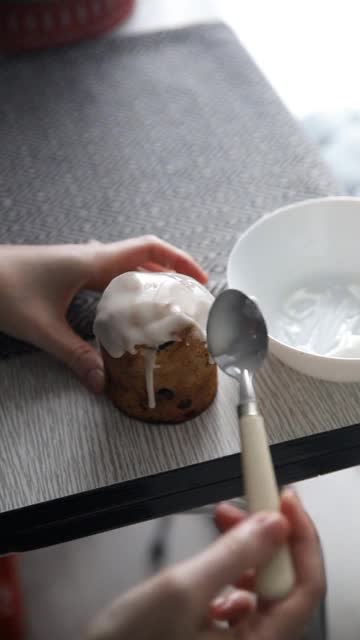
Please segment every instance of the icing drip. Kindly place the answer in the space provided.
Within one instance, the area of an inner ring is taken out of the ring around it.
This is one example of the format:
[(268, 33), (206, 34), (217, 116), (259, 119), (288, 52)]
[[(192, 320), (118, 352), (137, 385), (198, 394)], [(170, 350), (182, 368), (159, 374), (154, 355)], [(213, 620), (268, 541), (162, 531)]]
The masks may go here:
[(145, 376), (146, 382), (146, 386), (148, 398), (148, 404), (149, 408), (155, 408), (156, 406), (154, 388), (154, 372), (156, 357), (156, 349), (146, 349), (144, 352)]

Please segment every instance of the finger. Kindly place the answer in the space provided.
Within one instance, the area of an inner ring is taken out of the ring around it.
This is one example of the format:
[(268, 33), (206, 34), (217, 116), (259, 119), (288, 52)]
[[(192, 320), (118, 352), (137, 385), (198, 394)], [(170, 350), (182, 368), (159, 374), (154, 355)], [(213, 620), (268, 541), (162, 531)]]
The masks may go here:
[(217, 599), (212, 602), (209, 609), (209, 614), (212, 619), (227, 621), (231, 626), (238, 623), (247, 615), (248, 615), (256, 609), (256, 601), (254, 595), (244, 590), (236, 590), (226, 596)]
[(147, 262), (147, 263), (143, 265), (144, 266), (138, 270), (141, 270), (142, 268), (146, 271), (155, 272), (165, 272), (163, 273), (169, 272), (173, 272), (174, 274), (174, 271), (163, 265), (158, 264), (153, 262)]
[(113, 278), (122, 273), (135, 270), (140, 266), (150, 262), (192, 277), (203, 284), (207, 282), (207, 276), (200, 266), (185, 252), (161, 240), (155, 236), (144, 236), (113, 243), (90, 246), (89, 258), (91, 265), (86, 287), (96, 290), (103, 290)]
[(202, 601), (204, 607), (224, 586), (235, 583), (247, 569), (260, 567), (268, 562), (281, 543), (285, 541), (288, 531), (287, 520), (279, 513), (258, 513), (251, 516), (220, 538), (216, 542), (190, 562), (186, 562), (180, 566), (180, 577), (192, 592), (194, 598), (199, 600), (199, 608)]
[(225, 503), (221, 503), (215, 507), (214, 517), (216, 525), (221, 532), (225, 532), (234, 526), (242, 522), (247, 518), (249, 514), (245, 512), (241, 511), (237, 508), (229, 503), (223, 502)]
[(99, 393), (103, 391), (105, 383), (105, 377), (103, 363), (101, 356), (93, 347), (77, 335), (64, 320), (63, 322), (48, 322), (46, 329), (39, 338), (37, 347), (38, 346), (53, 355), (67, 365), (77, 376), (84, 385), (91, 391), (95, 393)]
[[(225, 532), (240, 523), (245, 521), (245, 519), (249, 517), (249, 514), (240, 510), (230, 503), (223, 502), (217, 505), (215, 509), (214, 517), (216, 526), (221, 532)], [(250, 569), (234, 584), (237, 588), (249, 591), (255, 591), (255, 572)]]
[(289, 544), (292, 554), (297, 579), (295, 588), (287, 599), (272, 605), (260, 605), (260, 610), (270, 619), (274, 637), (284, 640), (293, 635), (295, 638), (302, 637), (301, 632), (305, 627), (308, 621), (325, 594), (325, 575), (319, 539), (315, 528), (310, 518), (304, 510), (299, 499), (291, 491), (286, 491), (282, 498), (282, 511), (289, 521), (291, 529)]
[[(313, 549), (317, 558), (321, 558), (321, 554), (318, 553), (319, 547), (318, 537), (314, 526), (310, 518), (303, 509), (299, 500), (291, 491), (285, 491), (282, 498), (282, 512), (288, 517), (292, 527), (293, 532), (292, 537), (292, 547), (295, 554), (294, 561), (296, 572), (298, 577), (298, 581), (307, 581), (309, 574), (314, 565), (314, 561), (313, 556), (306, 555), (307, 563), (302, 560), (302, 547), (305, 541), (304, 538), (308, 540), (317, 540), (317, 548)], [(218, 505), (215, 511), (215, 521), (220, 531), (226, 531), (241, 521), (243, 521), (249, 515), (240, 511), (232, 505), (228, 503), (223, 503)], [(236, 586), (249, 590), (253, 590), (255, 586), (255, 580), (254, 571), (250, 575), (244, 576), (236, 583)], [(323, 570), (319, 570), (320, 581), (323, 581)], [(297, 563), (297, 557), (299, 557), (299, 561)], [(299, 550), (298, 554), (295, 552)]]
[(147, 242), (146, 256), (147, 255), (145, 262), (152, 262), (164, 267), (168, 270), (172, 270), (192, 277), (204, 284), (207, 282), (207, 275), (199, 265), (185, 252), (170, 244), (163, 241), (156, 237), (151, 237)]
[(235, 582), (234, 586), (238, 588), (238, 589), (242, 589), (251, 592), (255, 592), (256, 586), (256, 578), (255, 571), (253, 570), (249, 570), (238, 580)]
[(283, 493), (281, 507), (282, 513), (286, 516), (290, 524), (291, 529), (290, 542), (297, 579), (297, 584), (308, 584), (314, 580), (317, 575), (322, 587), (324, 582), (324, 569), (320, 541), (315, 526), (307, 513), (305, 512), (299, 499), (292, 491), (288, 490)]

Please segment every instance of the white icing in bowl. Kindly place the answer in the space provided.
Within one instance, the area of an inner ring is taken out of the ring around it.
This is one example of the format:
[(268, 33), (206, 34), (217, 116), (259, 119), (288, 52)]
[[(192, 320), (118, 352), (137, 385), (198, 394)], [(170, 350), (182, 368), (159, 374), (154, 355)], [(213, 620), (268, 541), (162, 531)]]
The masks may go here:
[(286, 296), (277, 315), (273, 319), (271, 328), (273, 337), (294, 347), (310, 353), (339, 358), (360, 358), (360, 283), (350, 282), (316, 280), (295, 290)]

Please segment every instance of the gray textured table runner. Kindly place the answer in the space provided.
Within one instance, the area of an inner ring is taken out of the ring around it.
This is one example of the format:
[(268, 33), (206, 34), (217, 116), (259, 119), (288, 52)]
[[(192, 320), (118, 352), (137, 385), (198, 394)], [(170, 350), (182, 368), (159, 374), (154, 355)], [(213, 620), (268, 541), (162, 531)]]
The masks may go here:
[[(332, 180), (272, 90), (227, 28), (221, 25), (210, 25), (124, 39), (114, 36), (77, 47), (0, 61), (0, 82), (2, 97), (0, 101), (0, 242), (35, 243), (77, 242), (94, 238), (105, 241), (146, 233), (155, 233), (193, 253), (210, 272), (213, 281), (223, 279), (227, 256), (236, 236), (262, 213), (289, 201), (334, 191)], [(83, 336), (90, 337), (94, 310), (94, 296), (82, 294), (71, 308), (70, 321)], [(0, 357), (24, 351), (25, 346), (0, 335)]]
[[(0, 102), (0, 242), (75, 242), (95, 238), (104, 241), (152, 232), (189, 250), (210, 272), (212, 285), (224, 279), (227, 255), (238, 234), (263, 213), (291, 201), (334, 193), (337, 186), (300, 130), (234, 36), (222, 25), (205, 26), (123, 39), (118, 35), (77, 47), (0, 61), (0, 84), (3, 97)], [(234, 453), (239, 448), (234, 385), (221, 379), (218, 399), (207, 413), (186, 425), (151, 427), (123, 417), (105, 398), (92, 398), (63, 366), (41, 353), (0, 361), (0, 511), (11, 509)], [(259, 400), (266, 413), (270, 442), (288, 440), (359, 421), (360, 392), (358, 387), (326, 384), (300, 376), (270, 359), (258, 380)], [(91, 332), (93, 297), (85, 296), (72, 308), (73, 324), (86, 336)], [(13, 353), (18, 346), (4, 338), (1, 343), (1, 354)]]

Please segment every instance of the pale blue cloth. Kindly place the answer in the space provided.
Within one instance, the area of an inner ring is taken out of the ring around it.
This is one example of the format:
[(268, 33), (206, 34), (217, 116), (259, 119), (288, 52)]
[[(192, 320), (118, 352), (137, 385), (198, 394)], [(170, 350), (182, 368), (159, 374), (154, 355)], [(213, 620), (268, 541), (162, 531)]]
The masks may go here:
[(319, 113), (308, 116), (303, 123), (306, 133), (320, 148), (321, 154), (335, 175), (342, 184), (346, 193), (350, 195), (360, 196), (360, 110), (340, 113)]

